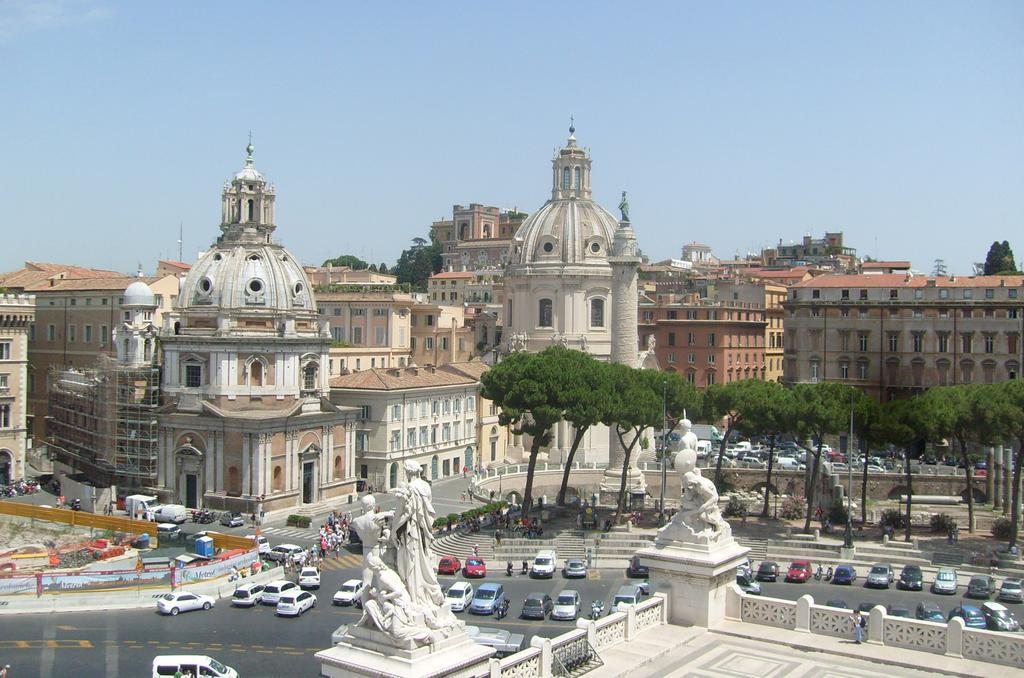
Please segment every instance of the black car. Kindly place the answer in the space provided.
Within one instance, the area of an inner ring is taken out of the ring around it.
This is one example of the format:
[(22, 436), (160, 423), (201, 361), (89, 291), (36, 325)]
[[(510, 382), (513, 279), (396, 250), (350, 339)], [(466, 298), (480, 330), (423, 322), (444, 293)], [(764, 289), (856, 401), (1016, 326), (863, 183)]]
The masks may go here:
[(923, 574), (921, 568), (916, 565), (906, 565), (902, 570), (897, 583), (897, 588), (905, 590), (923, 590)]
[(762, 561), (759, 566), (755, 575), (755, 579), (759, 581), (767, 581), (776, 582), (779, 574), (779, 567), (776, 562), (768, 561)]
[(912, 616), (909, 608), (902, 606), (890, 604), (887, 608), (887, 614), (890, 616), (908, 618)]
[(553, 602), (550, 595), (541, 593), (530, 593), (524, 601), (521, 616), (522, 618), (539, 619), (544, 620), (551, 612), (553, 608)]
[(872, 609), (878, 605), (878, 603), (863, 602), (858, 605), (857, 609), (863, 614), (869, 614)]
[(946, 622), (945, 616), (939, 606), (933, 603), (921, 602), (917, 606), (915, 615), (917, 619), (942, 623)]
[(971, 578), (967, 588), (966, 597), (988, 599), (996, 590), (995, 580), (991, 576), (985, 575), (976, 575)]
[(649, 576), (649, 570), (648, 566), (640, 564), (640, 559), (638, 555), (634, 555), (631, 559), (626, 572), (628, 577), (635, 578), (645, 578)]
[(825, 605), (829, 607), (837, 608), (847, 610), (851, 609), (849, 605), (846, 601), (839, 599), (834, 599), (826, 601)]

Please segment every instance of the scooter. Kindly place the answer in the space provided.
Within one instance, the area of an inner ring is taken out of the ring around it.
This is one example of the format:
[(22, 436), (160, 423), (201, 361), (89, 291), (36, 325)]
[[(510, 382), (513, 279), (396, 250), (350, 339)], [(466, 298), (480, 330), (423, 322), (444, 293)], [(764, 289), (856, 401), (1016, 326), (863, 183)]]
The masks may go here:
[(529, 571), (528, 564), (528, 562), (524, 560), (522, 563), (521, 572), (522, 575), (527, 575)]
[(591, 607), (591, 612), (590, 616), (592, 620), (597, 620), (603, 613), (604, 609), (604, 605), (603, 601), (597, 600), (593, 600)]
[(497, 605), (495, 608), (495, 616), (497, 619), (501, 619), (505, 617), (508, 613), (509, 607), (509, 601), (507, 598), (503, 598)]
[(823, 569), (821, 565), (818, 565), (818, 566), (814, 574), (814, 578), (817, 580), (821, 580), (821, 579), (823, 575)]
[(514, 573), (514, 569), (512, 561), (508, 561), (507, 564), (506, 570), (506, 574), (508, 577), (512, 577)]
[(827, 570), (825, 576), (825, 581), (831, 581), (833, 577), (834, 571), (833, 572), (833, 567), (830, 565)]

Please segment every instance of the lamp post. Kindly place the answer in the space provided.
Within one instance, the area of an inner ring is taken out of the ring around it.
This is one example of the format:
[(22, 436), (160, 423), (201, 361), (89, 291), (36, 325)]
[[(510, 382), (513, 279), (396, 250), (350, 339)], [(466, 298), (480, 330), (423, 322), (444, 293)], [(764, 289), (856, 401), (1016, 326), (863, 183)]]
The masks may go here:
[(663, 423), (661, 443), (661, 476), (659, 506), (659, 525), (663, 525), (665, 521), (665, 498), (667, 475), (667, 464), (666, 460), (667, 442), (667, 379), (663, 381)]
[(844, 548), (848, 549), (853, 548), (852, 507), (852, 470), (851, 455), (853, 451), (854, 419), (854, 412), (853, 405), (851, 402), (850, 421), (850, 428), (848, 441), (846, 458), (848, 473), (847, 512), (847, 518), (844, 539)]

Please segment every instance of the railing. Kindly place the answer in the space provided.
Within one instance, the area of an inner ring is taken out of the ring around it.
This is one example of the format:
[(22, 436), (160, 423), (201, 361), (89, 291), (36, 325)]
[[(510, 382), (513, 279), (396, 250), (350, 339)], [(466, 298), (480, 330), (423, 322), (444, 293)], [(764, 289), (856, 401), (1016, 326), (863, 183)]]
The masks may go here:
[(965, 629), (962, 638), (962, 654), (965, 658), (978, 660), (1024, 668), (1024, 635), (983, 630)]
[(779, 627), (787, 629), (796, 629), (796, 602), (765, 597), (745, 595), (742, 600), (741, 617), (743, 621)]
[[(941, 623), (885, 616), (883, 620), (883, 637), (885, 644), (939, 654), (945, 654), (947, 649), (947, 625)], [(847, 636), (852, 635), (852, 630)]]
[(552, 674), (556, 676), (569, 676), (582, 669), (589, 671), (604, 664), (599, 655), (589, 642), (586, 631), (582, 629), (577, 629), (551, 640)]
[[(499, 660), (492, 660), (492, 667), (491, 674), (492, 678), (497, 674), (501, 678), (535, 678), (543, 675), (542, 651), (538, 648), (529, 648)], [(498, 665), (496, 672), (494, 665), (495, 661)]]
[(636, 605), (635, 612), (635, 631), (640, 631), (647, 628), (661, 624), (665, 616), (664, 603), (665, 605), (665, 598), (659, 596), (655, 596)]
[(622, 642), (626, 639), (627, 617), (626, 613), (614, 613), (595, 622), (595, 644), (598, 650)]

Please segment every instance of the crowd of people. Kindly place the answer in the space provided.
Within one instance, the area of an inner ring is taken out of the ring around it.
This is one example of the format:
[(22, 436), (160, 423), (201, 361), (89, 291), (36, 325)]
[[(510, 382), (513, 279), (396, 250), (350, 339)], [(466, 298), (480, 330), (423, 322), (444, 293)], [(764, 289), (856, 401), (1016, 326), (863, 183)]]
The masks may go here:
[(286, 571), (299, 571), (304, 567), (315, 567), (319, 569), (325, 559), (330, 557), (341, 558), (344, 547), (350, 543), (352, 514), (347, 512), (332, 511), (319, 529), (319, 542), (308, 548), (295, 554), (285, 564)]

